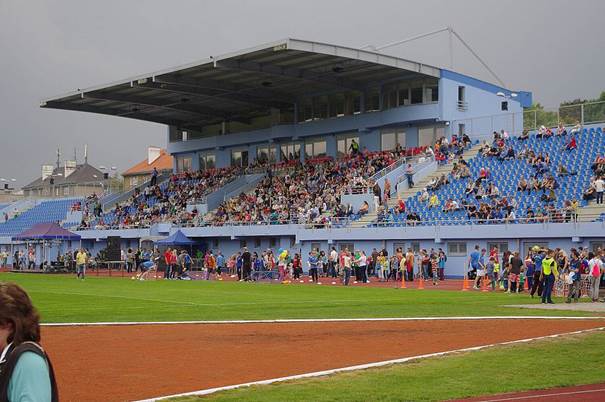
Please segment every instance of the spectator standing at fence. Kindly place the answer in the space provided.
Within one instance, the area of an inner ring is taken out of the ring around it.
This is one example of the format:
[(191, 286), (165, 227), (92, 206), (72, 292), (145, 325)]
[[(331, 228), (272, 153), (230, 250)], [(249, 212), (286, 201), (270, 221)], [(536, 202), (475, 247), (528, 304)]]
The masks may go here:
[(598, 301), (601, 276), (604, 270), (604, 266), (601, 260), (599, 255), (594, 255), (596, 253), (590, 252), (588, 256), (589, 260), (588, 265), (588, 269), (590, 281), (590, 295), (593, 302), (597, 302)]
[(153, 187), (157, 184), (158, 171), (156, 167), (154, 167), (152, 172), (150, 186)]
[(368, 274), (368, 270), (367, 257), (364, 251), (362, 249), (359, 254), (359, 258), (357, 262), (358, 265), (361, 273), (361, 279), (363, 283), (369, 283)]
[(28, 269), (30, 270), (35, 269), (35, 260), (36, 258), (35, 251), (34, 247), (30, 247), (28, 251)]
[(407, 180), (408, 188), (410, 188), (410, 189), (414, 187), (413, 177), (414, 173), (414, 169), (412, 166), (412, 164), (408, 164), (408, 165), (406, 168), (405, 173)]
[(596, 204), (603, 204), (603, 200), (605, 189), (605, 182), (603, 178), (599, 177), (594, 181)]
[(527, 284), (527, 290), (530, 292), (533, 286), (533, 280), (535, 269), (535, 265), (532, 259), (531, 255), (531, 251), (529, 251), (524, 261), (525, 269), (525, 273)]
[(552, 292), (555, 280), (558, 276), (557, 261), (556, 263), (554, 251), (549, 250), (546, 258), (542, 259), (542, 280), (544, 283), (544, 288), (542, 294), (542, 303), (555, 304), (552, 300)]

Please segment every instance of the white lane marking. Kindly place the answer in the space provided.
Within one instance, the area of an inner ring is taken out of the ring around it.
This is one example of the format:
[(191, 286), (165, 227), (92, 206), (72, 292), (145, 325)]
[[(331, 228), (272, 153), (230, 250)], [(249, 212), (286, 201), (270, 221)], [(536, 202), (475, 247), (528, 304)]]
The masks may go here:
[(511, 401), (520, 400), (541, 398), (546, 397), (561, 396), (583, 394), (601, 392), (605, 392), (605, 388), (600, 389), (586, 390), (580, 391), (566, 392), (554, 393), (550, 393), (535, 395), (530, 395), (497, 399), (488, 399), (477, 401), (478, 402), (496, 402)]
[(345, 372), (361, 370), (408, 362), (416, 360), (442, 356), (458, 353), (476, 351), (497, 346), (508, 345), (531, 342), (535, 340), (548, 339), (572, 335), (605, 330), (605, 326), (591, 329), (570, 332), (503, 342), (471, 347), (421, 355), (397, 359), (339, 368), (307, 373), (245, 383), (213, 388), (146, 399), (136, 402), (150, 402), (180, 397), (208, 395), (218, 392), (257, 385), (266, 385), (281, 382), (309, 378), (325, 376), (341, 372)]
[(287, 319), (234, 320), (205, 320), (183, 321), (143, 321), (139, 322), (135, 321), (119, 322), (92, 322), (88, 323), (84, 322), (66, 323), (43, 323), (40, 325), (49, 327), (68, 326), (118, 326), (141, 325), (166, 325), (189, 324), (254, 324), (277, 323), (311, 323), (332, 322), (401, 321), (415, 321), (462, 320), (521, 320), (528, 319), (551, 320), (605, 320), (605, 317), (597, 316), (592, 317), (588, 316), (584, 317), (570, 316), (495, 316), (455, 317), (407, 317), (363, 318), (351, 318)]

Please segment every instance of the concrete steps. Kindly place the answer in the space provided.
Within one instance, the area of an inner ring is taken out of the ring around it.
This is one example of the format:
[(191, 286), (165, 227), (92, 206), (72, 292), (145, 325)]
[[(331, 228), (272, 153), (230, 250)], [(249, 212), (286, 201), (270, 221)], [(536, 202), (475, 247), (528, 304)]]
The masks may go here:
[(605, 204), (596, 204), (593, 199), (587, 206), (579, 208), (578, 215), (578, 221), (583, 222), (590, 221), (594, 221), (597, 217), (605, 212)]
[[(415, 184), (414, 188), (410, 189), (409, 188), (399, 192), (398, 196), (391, 198), (388, 203), (389, 208), (396, 206), (398, 201), (398, 197), (405, 200), (415, 195), (419, 191), (420, 191), (434, 178), (439, 178), (443, 174), (448, 175), (451, 171), (453, 167), (453, 163), (448, 163), (448, 164), (439, 166), (435, 171), (416, 183)], [(482, 146), (481, 144), (476, 144), (470, 149), (464, 152), (463, 159), (468, 162), (471, 159), (477, 155)]]

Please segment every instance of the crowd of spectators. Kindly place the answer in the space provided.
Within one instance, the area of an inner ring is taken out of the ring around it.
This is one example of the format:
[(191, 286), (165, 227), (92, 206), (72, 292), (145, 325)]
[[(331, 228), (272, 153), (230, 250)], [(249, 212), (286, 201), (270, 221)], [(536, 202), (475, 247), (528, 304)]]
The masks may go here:
[(137, 188), (127, 200), (118, 204), (109, 212), (103, 212), (98, 201), (91, 200), (89, 204), (95, 207), (90, 209), (88, 201), (84, 208), (83, 218), (79, 228), (83, 229), (90, 228), (100, 229), (111, 228), (133, 228), (146, 227), (159, 222), (168, 222), (176, 224), (186, 224), (198, 216), (198, 211), (194, 208), (187, 211), (187, 205), (203, 200), (206, 195), (232, 181), (242, 173), (242, 168), (229, 167), (220, 169), (211, 169), (195, 172), (188, 172), (172, 175), (168, 182), (145, 187), (142, 191)]
[(217, 210), (209, 213), (198, 222), (199, 225), (220, 225), (226, 223), (264, 223), (273, 224), (290, 222), (323, 226), (346, 219), (354, 218), (367, 212), (369, 206), (365, 204), (355, 212), (352, 206), (341, 203), (341, 195), (346, 192), (350, 193), (355, 189), (367, 189), (373, 186), (369, 178), (379, 171), (393, 164), (405, 151), (397, 149), (392, 151), (370, 153), (365, 151), (336, 160), (326, 158), (311, 160), (303, 164), (298, 164), (282, 175), (273, 175), (270, 171), (252, 191), (223, 202)]

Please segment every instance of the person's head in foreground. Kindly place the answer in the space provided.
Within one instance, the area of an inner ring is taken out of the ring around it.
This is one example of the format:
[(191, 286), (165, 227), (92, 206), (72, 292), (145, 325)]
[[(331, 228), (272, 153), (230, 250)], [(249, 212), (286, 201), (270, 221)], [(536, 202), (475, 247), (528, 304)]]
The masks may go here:
[(40, 337), (39, 315), (26, 292), (16, 284), (4, 282), (0, 282), (0, 401), (12, 402), (25, 400), (35, 402), (53, 402), (58, 401), (58, 392), (51, 363), (43, 349), (38, 344)]

